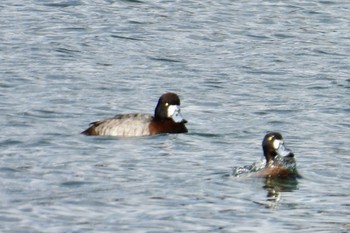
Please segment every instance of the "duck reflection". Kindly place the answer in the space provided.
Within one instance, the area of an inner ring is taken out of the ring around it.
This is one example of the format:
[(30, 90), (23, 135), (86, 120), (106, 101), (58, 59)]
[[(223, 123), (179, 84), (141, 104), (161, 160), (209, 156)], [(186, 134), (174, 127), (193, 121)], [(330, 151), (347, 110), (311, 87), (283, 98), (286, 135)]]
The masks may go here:
[(298, 189), (298, 182), (297, 178), (293, 177), (289, 178), (273, 177), (266, 177), (264, 181), (264, 185), (263, 187), (267, 192), (267, 197), (266, 201), (268, 202), (264, 204), (267, 208), (272, 208), (276, 207), (279, 202), (281, 198), (281, 193), (286, 192), (292, 192)]

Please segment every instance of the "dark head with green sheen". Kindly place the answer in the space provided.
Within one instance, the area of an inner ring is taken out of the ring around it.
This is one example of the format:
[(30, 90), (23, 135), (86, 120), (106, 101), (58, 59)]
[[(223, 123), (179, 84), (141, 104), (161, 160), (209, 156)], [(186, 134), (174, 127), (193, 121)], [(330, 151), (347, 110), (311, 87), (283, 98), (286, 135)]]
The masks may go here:
[(262, 145), (265, 158), (266, 158), (266, 162), (269, 163), (275, 159), (278, 155), (282, 157), (294, 157), (294, 154), (288, 149), (284, 146), (284, 143), (283, 138), (281, 134), (277, 132), (271, 132), (267, 134), (266, 134), (263, 140), (263, 141)]
[(157, 105), (155, 109), (155, 113), (154, 115), (155, 119), (160, 120), (172, 119), (175, 123), (186, 123), (187, 121), (183, 118), (181, 113), (180, 110), (180, 100), (177, 94), (169, 92), (164, 94), (159, 98)]

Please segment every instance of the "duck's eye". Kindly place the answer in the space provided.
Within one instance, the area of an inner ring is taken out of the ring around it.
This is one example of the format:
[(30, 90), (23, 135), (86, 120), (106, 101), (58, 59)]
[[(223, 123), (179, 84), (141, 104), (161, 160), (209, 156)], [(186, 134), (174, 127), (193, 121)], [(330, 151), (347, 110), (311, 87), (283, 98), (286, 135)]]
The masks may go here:
[(271, 136), (267, 139), (270, 141), (272, 141), (274, 138), (274, 136)]
[(170, 105), (167, 103), (165, 103), (165, 106), (168, 107)]

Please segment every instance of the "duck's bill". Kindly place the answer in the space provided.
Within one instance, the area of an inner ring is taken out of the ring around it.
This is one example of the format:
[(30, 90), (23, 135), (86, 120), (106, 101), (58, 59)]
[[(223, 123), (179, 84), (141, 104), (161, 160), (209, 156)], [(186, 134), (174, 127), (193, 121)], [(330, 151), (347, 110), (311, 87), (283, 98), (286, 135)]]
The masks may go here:
[(168, 108), (168, 117), (171, 118), (172, 118), (175, 123), (187, 123), (187, 122), (183, 117), (180, 111), (180, 106), (178, 105), (170, 105)]

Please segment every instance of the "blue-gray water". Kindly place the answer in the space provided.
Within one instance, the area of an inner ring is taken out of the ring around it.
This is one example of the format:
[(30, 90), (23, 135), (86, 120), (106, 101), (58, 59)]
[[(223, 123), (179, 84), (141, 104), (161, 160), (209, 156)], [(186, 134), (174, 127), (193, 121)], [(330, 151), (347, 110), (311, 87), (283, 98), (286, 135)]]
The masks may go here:
[[(2, 0), (0, 4), (0, 121), (1, 129), (0, 146), (0, 232), (234, 232), (350, 232), (350, 148), (350, 3), (344, 0), (314, 1), (300, 0), (278, 1), (220, 1), (56, 0)], [(166, 91), (174, 91), (180, 95), (182, 102), (182, 113), (188, 121), (188, 134), (123, 139), (117, 138), (87, 137), (79, 134), (91, 122), (121, 113), (138, 112), (152, 113), (159, 96)], [(284, 136), (286, 145), (295, 152), (298, 169), (303, 178), (293, 183), (280, 183), (262, 179), (250, 179), (232, 176), (232, 167), (248, 165), (262, 158), (261, 141), (265, 133), (272, 130), (280, 131)]]

